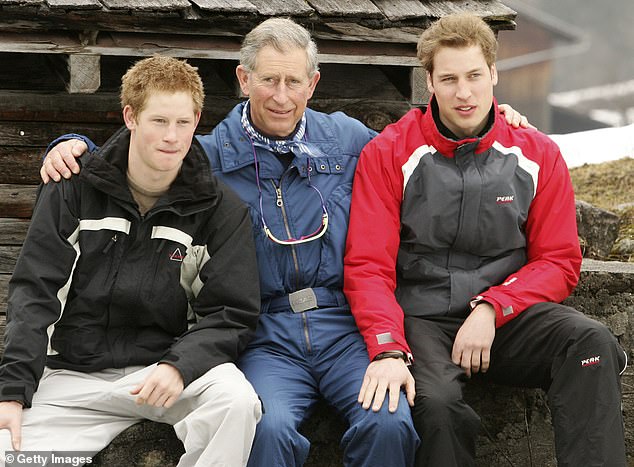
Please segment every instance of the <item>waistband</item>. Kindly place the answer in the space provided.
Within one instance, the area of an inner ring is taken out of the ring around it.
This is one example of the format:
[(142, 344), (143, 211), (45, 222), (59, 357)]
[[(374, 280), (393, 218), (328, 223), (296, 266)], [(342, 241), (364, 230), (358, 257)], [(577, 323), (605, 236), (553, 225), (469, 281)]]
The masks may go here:
[(339, 289), (334, 289), (323, 287), (316, 287), (302, 289), (284, 296), (277, 297), (266, 300), (262, 303), (261, 310), (262, 313), (274, 313), (284, 311), (291, 311), (298, 313), (314, 309), (332, 307), (343, 306), (347, 304), (344, 293)]

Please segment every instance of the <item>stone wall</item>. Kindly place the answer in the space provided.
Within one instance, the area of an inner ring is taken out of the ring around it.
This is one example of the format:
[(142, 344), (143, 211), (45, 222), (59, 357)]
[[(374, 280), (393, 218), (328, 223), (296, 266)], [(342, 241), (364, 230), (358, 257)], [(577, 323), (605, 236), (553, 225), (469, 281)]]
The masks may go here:
[[(468, 385), (466, 397), (483, 419), (483, 429), (478, 442), (478, 467), (532, 466), (556, 467), (551, 419), (545, 396), (541, 390), (519, 389), (483, 384), (474, 381)], [(566, 303), (608, 325), (626, 350), (631, 362), (634, 355), (634, 263), (603, 262), (585, 259), (580, 283)], [(144, 422), (132, 427), (118, 437), (98, 456), (95, 466), (104, 467), (125, 465), (140, 467), (169, 467), (175, 465), (183, 447), (176, 438), (171, 427), (151, 422)], [(314, 414), (302, 428), (303, 433), (312, 441), (311, 453), (305, 467), (337, 467), (342, 465), (342, 452), (339, 446), (339, 440), (345, 429), (345, 423), (324, 403), (318, 405)], [(629, 465), (634, 467), (634, 369), (628, 368), (622, 377), (623, 393), (623, 407)]]

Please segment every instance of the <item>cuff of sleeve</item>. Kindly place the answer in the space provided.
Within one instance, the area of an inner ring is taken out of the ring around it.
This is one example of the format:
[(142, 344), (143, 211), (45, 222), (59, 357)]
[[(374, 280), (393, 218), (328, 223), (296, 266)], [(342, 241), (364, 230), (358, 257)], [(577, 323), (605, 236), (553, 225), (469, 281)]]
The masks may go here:
[(88, 152), (92, 152), (96, 150), (97, 146), (87, 137), (83, 135), (71, 133), (72, 134), (66, 134), (59, 137), (53, 140), (47, 147), (43, 157), (44, 158), (54, 146), (61, 142), (73, 139), (78, 139), (86, 143), (88, 147)]

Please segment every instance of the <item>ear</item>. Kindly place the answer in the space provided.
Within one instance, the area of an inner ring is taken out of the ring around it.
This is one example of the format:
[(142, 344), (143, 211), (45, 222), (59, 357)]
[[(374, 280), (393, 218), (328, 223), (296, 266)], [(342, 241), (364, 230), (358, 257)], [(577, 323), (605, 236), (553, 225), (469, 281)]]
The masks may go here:
[(426, 76), (427, 88), (430, 94), (434, 94), (434, 90), (432, 78), (431, 74), (428, 70), (426, 73)]
[(236, 75), (238, 79), (240, 86), (242, 92), (244, 96), (249, 97), (249, 88), (248, 84), (249, 78), (249, 72), (245, 69), (243, 65), (238, 65), (236, 68)]
[(317, 71), (310, 80), (309, 86), (309, 90), (307, 99), (310, 99), (312, 96), (316, 87), (316, 86), (320, 79), (320, 73), (321, 72)]
[(498, 76), (497, 69), (495, 64), (492, 64), (490, 68), (491, 73), (492, 81), (493, 86), (497, 85), (498, 81)]
[(195, 121), (195, 126), (197, 127), (201, 117), (201, 112), (199, 112), (196, 114)]
[(123, 112), (123, 117), (126, 127), (131, 131), (135, 129), (136, 125), (136, 118), (133, 110), (132, 108), (129, 104), (124, 107)]

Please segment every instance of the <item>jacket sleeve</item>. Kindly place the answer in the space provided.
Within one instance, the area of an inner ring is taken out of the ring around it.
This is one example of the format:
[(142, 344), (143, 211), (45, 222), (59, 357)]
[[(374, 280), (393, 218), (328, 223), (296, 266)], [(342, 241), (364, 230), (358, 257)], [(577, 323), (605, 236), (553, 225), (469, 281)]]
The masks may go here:
[(400, 350), (411, 354), (404, 335), (403, 312), (395, 297), (396, 279), (396, 262), (400, 240), (400, 208), (402, 199), (403, 177), (398, 168), (389, 139), (380, 135), (367, 145), (361, 153), (354, 180), (349, 225), (344, 262), (344, 290), (359, 329), (364, 338), (371, 361), (379, 353), (391, 350)]
[(210, 219), (205, 254), (199, 270), (200, 290), (190, 305), (199, 320), (170, 348), (161, 361), (175, 366), (180, 372), (186, 385), (203, 375), (208, 370), (222, 363), (235, 362), (246, 346), (256, 328), (260, 307), (260, 287), (251, 220), (247, 208), (231, 190), (219, 184), (219, 201)]
[(58, 137), (49, 143), (45, 152), (44, 157), (49, 153), (51, 149), (59, 143), (69, 140), (74, 139), (78, 139), (86, 143), (88, 147), (87, 152), (94, 152), (99, 148), (91, 139), (86, 136), (78, 134), (70, 133), (72, 134), (66, 134)]
[(500, 327), (534, 304), (542, 302), (561, 302), (570, 294), (578, 282), (582, 258), (578, 239), (574, 193), (568, 169), (555, 143), (548, 139), (540, 149), (546, 153), (540, 168), (536, 194), (530, 207), (526, 224), (527, 250), (527, 264), (505, 279), (502, 284), (490, 288), (478, 297), (492, 304), (496, 311), (496, 326)]
[(63, 310), (74, 265), (79, 255), (75, 247), (78, 231), (78, 220), (71, 207), (73, 197), (69, 198), (72, 182), (66, 180), (59, 183), (53, 183), (42, 186), (28, 232), (9, 284), (5, 347), (0, 370), (0, 400), (20, 400), (29, 408), (45, 366), (48, 342), (47, 328), (60, 318)]

